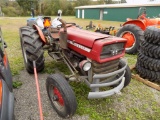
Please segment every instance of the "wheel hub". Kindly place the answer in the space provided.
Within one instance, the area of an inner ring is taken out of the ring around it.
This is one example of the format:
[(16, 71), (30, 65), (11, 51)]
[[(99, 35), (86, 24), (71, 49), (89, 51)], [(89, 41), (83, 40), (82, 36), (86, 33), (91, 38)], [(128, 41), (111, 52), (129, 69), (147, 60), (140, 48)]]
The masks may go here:
[(54, 95), (52, 99), (54, 100), (52, 101), (58, 101), (58, 96), (56, 95)]
[(61, 106), (64, 106), (64, 101), (62, 96), (59, 90), (55, 87), (53, 89), (54, 97), (53, 95), (53, 100), (58, 102)]
[(123, 34), (122, 37), (123, 38), (127, 39), (127, 42), (126, 47), (128, 48), (133, 46), (135, 42), (135, 38), (133, 34), (129, 32), (127, 32)]

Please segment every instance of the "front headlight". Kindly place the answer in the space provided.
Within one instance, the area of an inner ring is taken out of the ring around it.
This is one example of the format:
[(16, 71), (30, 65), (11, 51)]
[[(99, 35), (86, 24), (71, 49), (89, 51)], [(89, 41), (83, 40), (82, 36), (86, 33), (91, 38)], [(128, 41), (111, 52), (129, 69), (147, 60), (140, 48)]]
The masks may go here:
[(79, 67), (84, 71), (86, 71), (90, 70), (91, 66), (91, 62), (87, 60), (84, 60), (79, 63)]
[(102, 59), (114, 56), (122, 53), (125, 48), (124, 47), (124, 43), (113, 43), (115, 44), (111, 44), (103, 46), (102, 51), (100, 55), (101, 60)]

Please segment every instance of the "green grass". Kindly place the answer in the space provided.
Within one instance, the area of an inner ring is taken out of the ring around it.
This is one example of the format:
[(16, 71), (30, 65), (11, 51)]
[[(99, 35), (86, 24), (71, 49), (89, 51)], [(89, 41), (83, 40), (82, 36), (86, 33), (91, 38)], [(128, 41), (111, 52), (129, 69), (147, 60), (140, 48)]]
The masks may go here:
[(13, 88), (20, 88), (18, 87), (22, 86), (22, 82), (20, 81), (14, 81), (13, 84)]
[[(78, 108), (76, 112), (76, 114), (81, 115), (88, 115), (90, 120), (159, 120), (160, 118), (160, 100), (159, 102), (160, 97), (160, 93), (133, 79), (132, 80), (130, 84), (130, 85), (123, 89), (121, 95), (115, 95), (102, 99), (98, 99), (88, 100), (87, 98), (88, 92), (91, 90), (82, 82), (72, 82), (70, 83), (76, 95), (77, 100), (78, 104)], [(8, 46), (7, 51), (11, 68), (12, 74), (13, 76), (19, 74), (20, 71), (24, 69), (24, 65), (23, 60), (20, 44), (19, 33), (19, 28), (22, 26), (26, 25), (26, 21), (27, 17), (21, 18), (22, 17), (12, 18), (1, 18), (0, 16), (0, 25), (2, 29), (3, 35), (4, 38), (7, 43)], [(55, 71), (58, 69), (66, 74), (69, 74), (69, 71), (64, 63), (55, 63), (45, 52), (45, 58), (47, 58), (45, 62), (45, 68), (43, 72), (43, 73), (47, 73), (51, 74), (56, 72)], [(74, 22), (83, 27), (84, 29), (86, 25), (88, 25), (90, 20), (77, 19), (77, 18), (71, 16), (69, 17), (63, 17), (65, 21), (70, 22)], [(104, 21), (96, 20), (92, 20), (94, 25), (98, 25), (100, 22), (103, 27), (115, 26), (118, 28), (121, 23), (119, 22)], [(129, 66), (134, 64), (136, 63), (137, 55), (130, 55), (126, 54), (125, 57), (127, 59)], [(20, 87), (18, 82), (19, 81), (15, 82), (15, 86)]]

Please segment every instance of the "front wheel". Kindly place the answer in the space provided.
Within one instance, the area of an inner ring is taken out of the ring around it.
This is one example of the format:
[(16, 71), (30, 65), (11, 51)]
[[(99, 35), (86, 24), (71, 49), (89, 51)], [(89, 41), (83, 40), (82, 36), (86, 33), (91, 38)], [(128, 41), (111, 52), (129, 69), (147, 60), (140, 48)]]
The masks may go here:
[[(131, 80), (131, 71), (128, 65), (127, 66), (125, 70), (125, 74), (124, 74), (125, 80), (123, 88), (124, 88), (129, 85), (129, 84)], [(120, 60), (119, 63), (119, 68), (123, 68), (121, 67), (125, 66), (126, 63), (124, 61)], [(111, 86), (113, 87), (117, 87), (120, 83), (120, 82), (114, 85)], [(121, 76), (123, 73), (120, 73), (120, 77)]]
[(126, 53), (130, 54), (134, 54), (137, 53), (137, 52), (139, 48), (140, 42), (144, 40), (144, 33), (140, 27), (133, 24), (128, 24), (126, 25), (125, 25), (118, 31), (116, 36), (127, 39), (126, 49)]
[(76, 98), (73, 91), (68, 83), (64, 77), (63, 77), (59, 74), (55, 74), (51, 75), (47, 78), (46, 83), (46, 87), (49, 98), (51, 102), (52, 107), (53, 107), (60, 117), (65, 118), (69, 118), (74, 115), (75, 111), (76, 111), (77, 105)]
[[(124, 74), (125, 80), (124, 87), (128, 86), (131, 80), (131, 71), (128, 65), (127, 66), (125, 70), (125, 76)], [(126, 64), (120, 60), (120, 67), (124, 66)]]

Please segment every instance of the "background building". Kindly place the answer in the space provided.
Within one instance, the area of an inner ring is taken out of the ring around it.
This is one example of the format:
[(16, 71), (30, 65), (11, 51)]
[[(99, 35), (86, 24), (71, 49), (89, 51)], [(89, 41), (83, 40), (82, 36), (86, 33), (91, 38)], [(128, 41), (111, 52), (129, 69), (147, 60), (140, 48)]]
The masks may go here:
[(151, 17), (150, 18), (154, 17), (158, 17), (160, 14), (160, 2), (157, 1), (156, 3), (152, 2), (149, 3), (151, 4), (130, 4), (126, 3), (122, 4), (115, 4), (95, 5), (83, 6), (75, 7), (76, 11), (76, 16), (77, 18), (88, 19), (108, 20), (111, 21), (122, 21), (122, 22), (126, 21), (126, 18), (129, 18), (136, 19), (138, 15), (139, 8), (143, 6), (146, 7), (147, 11), (147, 17)]

